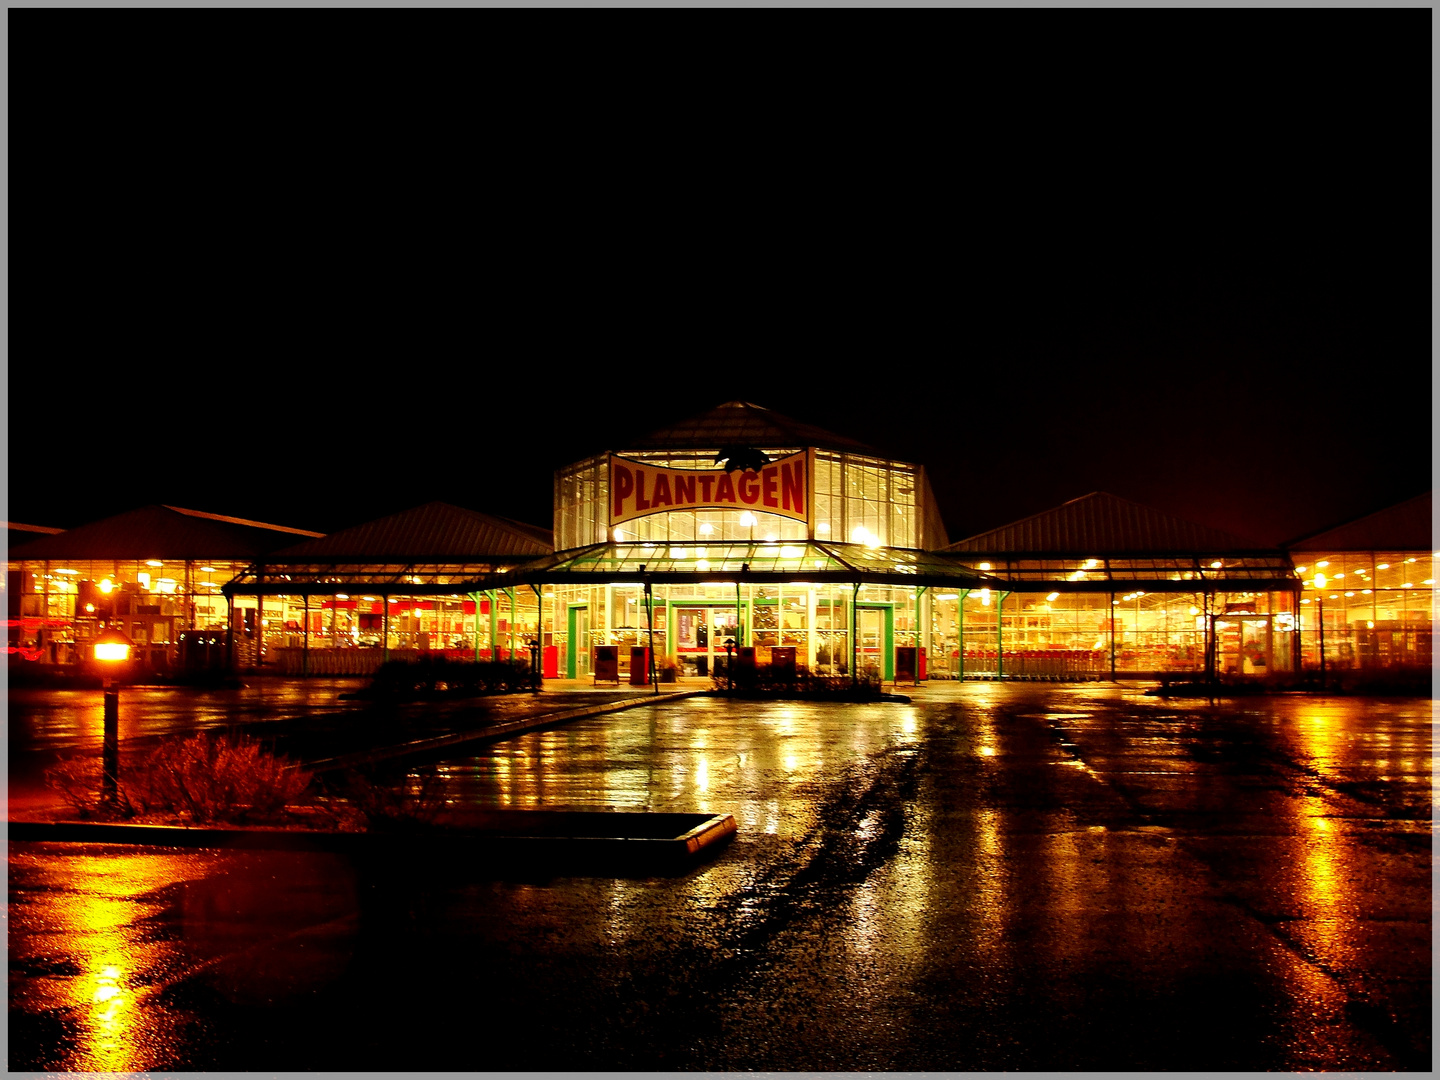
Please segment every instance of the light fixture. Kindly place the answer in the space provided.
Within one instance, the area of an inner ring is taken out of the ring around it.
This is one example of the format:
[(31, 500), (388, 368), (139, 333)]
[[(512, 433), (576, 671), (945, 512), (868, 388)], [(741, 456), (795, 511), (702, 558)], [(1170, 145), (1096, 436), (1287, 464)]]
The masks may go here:
[(1314, 587), (1318, 589), (1322, 589), (1326, 587), (1327, 580), (1324, 574), (1317, 573), (1314, 578)]
[(756, 519), (753, 513), (747, 510), (741, 513), (739, 520), (739, 524), (743, 527), (753, 527), (756, 523)]
[[(714, 529), (712, 524), (708, 522), (705, 522), (700, 524), (699, 531), (701, 535), (709, 536), (713, 533)], [(619, 540), (619, 531), (617, 528), (616, 533), (616, 539)]]
[(1220, 569), (1223, 565), (1221, 561), (1215, 561), (1210, 564), (1211, 569)]
[(146, 560), (146, 565), (153, 567), (159, 567), (163, 566), (163, 562), (160, 560), (156, 560), (152, 559), (150, 560)]
[(978, 565), (978, 569), (983, 572), (987, 572), (992, 569), (992, 565), (988, 562), (980, 562)]
[(114, 666), (130, 659), (132, 641), (118, 630), (111, 628), (98, 635), (93, 642), (93, 655), (105, 669), (103, 685), (102, 752), (102, 804), (113, 809), (116, 803), (118, 792), (118, 690), (115, 686), (113, 675)]
[(1047, 602), (1052, 603), (1058, 599), (1060, 595), (1058, 592), (1052, 592), (1046, 596)]
[(828, 535), (830, 531), (830, 526), (828, 522), (822, 522), (816, 525), (816, 534), (821, 536)]
[(1390, 568), (1390, 564), (1386, 563), (1384, 564), (1378, 564), (1376, 567), (1377, 570), (1387, 570)]

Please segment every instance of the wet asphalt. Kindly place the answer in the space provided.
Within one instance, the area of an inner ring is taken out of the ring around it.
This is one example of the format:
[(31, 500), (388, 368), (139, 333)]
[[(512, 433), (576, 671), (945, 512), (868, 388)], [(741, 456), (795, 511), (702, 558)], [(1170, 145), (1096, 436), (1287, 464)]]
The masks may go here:
[(691, 698), (583, 720), (400, 771), (396, 780), (456, 807), (570, 808), (733, 813), (740, 830), (712, 859), (675, 876), (615, 877), (513, 872), (419, 851), (387, 857), (10, 843), (11, 1070), (1177, 1070), (1429, 1070), (1431, 1061), (1431, 705), (1430, 701), (1256, 697), (1224, 705), (1160, 700), (1120, 686), (930, 685), (907, 704), (852, 706)]

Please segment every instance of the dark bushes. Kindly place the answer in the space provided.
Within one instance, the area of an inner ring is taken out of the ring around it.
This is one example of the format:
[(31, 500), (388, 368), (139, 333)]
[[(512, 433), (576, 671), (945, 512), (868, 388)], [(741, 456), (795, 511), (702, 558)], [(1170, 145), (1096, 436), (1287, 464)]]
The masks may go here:
[(412, 661), (388, 661), (380, 666), (373, 677), (368, 696), (388, 700), (408, 700), (439, 697), (464, 697), (536, 689), (538, 682), (528, 660), (468, 661), (454, 660), (439, 655)]
[(762, 665), (748, 666), (736, 665), (733, 679), (725, 672), (717, 672), (713, 680), (714, 687), (719, 692), (739, 696), (780, 697), (842, 701), (886, 699), (878, 674), (866, 674), (853, 683), (849, 675), (816, 675), (804, 669), (786, 666)]
[(286, 758), (269, 753), (258, 740), (200, 734), (190, 738), (170, 740), (159, 745), (146, 759), (121, 771), (114, 805), (103, 805), (100, 796), (100, 762), (93, 756), (64, 760), (46, 772), (47, 784), (61, 793), (81, 817), (130, 817), (155, 814), (202, 823), (252, 823), (278, 820), (309, 786), (312, 774), (292, 766)]

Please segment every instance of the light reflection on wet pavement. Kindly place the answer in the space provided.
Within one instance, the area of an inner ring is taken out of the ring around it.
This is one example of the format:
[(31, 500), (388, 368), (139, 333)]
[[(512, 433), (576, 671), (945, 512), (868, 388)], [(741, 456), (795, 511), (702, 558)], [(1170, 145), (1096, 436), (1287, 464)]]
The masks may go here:
[(11, 844), (11, 1069), (437, 1069), (1190, 1070), (1428, 1069), (1430, 1064), (1430, 702), (1253, 698), (1221, 707), (1148, 698), (1121, 688), (972, 685), (926, 687), (911, 705), (845, 706), (690, 699), (588, 719), (409, 771), (459, 806), (613, 808), (734, 813), (741, 831), (716, 860), (679, 878), (492, 880), (478, 867), (307, 856)]

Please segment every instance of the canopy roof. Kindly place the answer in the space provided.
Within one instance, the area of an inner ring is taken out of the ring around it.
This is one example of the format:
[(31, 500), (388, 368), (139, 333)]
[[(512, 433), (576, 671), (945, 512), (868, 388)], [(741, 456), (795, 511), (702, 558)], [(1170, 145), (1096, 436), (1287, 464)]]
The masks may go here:
[(873, 456), (885, 456), (880, 451), (866, 444), (793, 419), (751, 403), (740, 401), (731, 401), (691, 418), (624, 443), (618, 452), (648, 450), (718, 450), (725, 447), (784, 448), (814, 447)]
[(22, 561), (163, 559), (168, 560), (253, 560), (301, 537), (321, 537), (319, 533), (163, 505), (151, 505), (72, 529), (43, 536), (11, 549), (9, 558)]
[(946, 585), (959, 588), (1004, 587), (1002, 583), (944, 556), (906, 549), (872, 548), (863, 545), (809, 542), (735, 542), (702, 544), (599, 544), (556, 554), (473, 583), (475, 589), (488, 589), (525, 584), (577, 582), (615, 582), (690, 583), (700, 580), (749, 583), (830, 582), (915, 586)]
[(1403, 502), (1284, 545), (1290, 551), (1323, 552), (1354, 551), (1432, 551), (1433, 535), (1432, 492), (1426, 492)]

